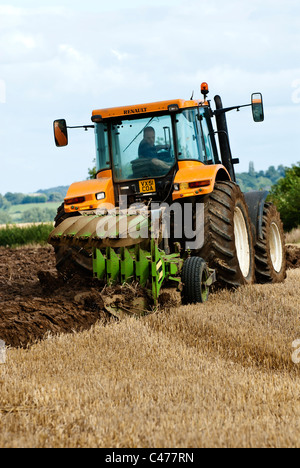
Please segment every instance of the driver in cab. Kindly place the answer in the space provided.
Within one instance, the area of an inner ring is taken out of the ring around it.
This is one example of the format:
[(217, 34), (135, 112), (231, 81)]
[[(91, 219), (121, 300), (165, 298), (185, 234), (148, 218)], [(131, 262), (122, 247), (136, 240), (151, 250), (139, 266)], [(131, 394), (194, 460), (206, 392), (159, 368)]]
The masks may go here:
[(163, 161), (159, 159), (158, 151), (165, 150), (169, 150), (169, 147), (166, 145), (155, 145), (155, 131), (153, 127), (146, 127), (144, 130), (144, 135), (143, 139), (140, 143), (138, 151), (139, 158), (147, 159), (151, 159), (151, 163), (158, 167), (162, 169), (169, 169), (170, 165)]

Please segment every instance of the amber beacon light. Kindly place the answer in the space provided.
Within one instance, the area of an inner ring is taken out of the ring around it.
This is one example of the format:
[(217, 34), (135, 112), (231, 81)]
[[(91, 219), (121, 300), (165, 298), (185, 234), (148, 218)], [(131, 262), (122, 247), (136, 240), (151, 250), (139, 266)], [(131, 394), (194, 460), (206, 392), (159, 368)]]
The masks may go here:
[(207, 83), (205, 82), (204, 81), (201, 85), (201, 93), (206, 97), (209, 92), (209, 88)]

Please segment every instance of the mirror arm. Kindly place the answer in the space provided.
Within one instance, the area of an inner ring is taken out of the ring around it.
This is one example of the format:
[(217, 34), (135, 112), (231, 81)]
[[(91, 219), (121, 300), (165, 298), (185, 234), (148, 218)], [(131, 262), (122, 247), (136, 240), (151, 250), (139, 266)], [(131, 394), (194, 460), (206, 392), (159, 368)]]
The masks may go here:
[(218, 115), (234, 110), (240, 111), (240, 108), (252, 106), (252, 104), (247, 104), (249, 105), (244, 105), (236, 106), (225, 108), (221, 108), (214, 111), (213, 114), (217, 116)]
[(83, 126), (67, 126), (67, 128), (72, 129), (82, 128), (86, 130), (84, 131), (87, 131), (89, 127), (90, 128), (95, 128), (95, 126), (93, 125), (85, 125)]

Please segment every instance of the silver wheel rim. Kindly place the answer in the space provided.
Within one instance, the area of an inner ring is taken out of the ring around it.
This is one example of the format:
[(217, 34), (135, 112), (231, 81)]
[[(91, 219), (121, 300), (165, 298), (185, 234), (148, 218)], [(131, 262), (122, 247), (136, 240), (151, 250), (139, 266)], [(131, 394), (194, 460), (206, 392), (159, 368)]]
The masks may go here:
[(272, 263), (274, 270), (278, 273), (281, 271), (283, 258), (283, 253), (282, 242), (280, 232), (278, 227), (276, 223), (274, 222), (273, 222), (270, 227), (270, 255)]
[(234, 211), (234, 226), (235, 244), (237, 256), (241, 272), (245, 278), (249, 275), (250, 269), (250, 262), (251, 264), (250, 253), (249, 238), (247, 228), (244, 216), (240, 208), (236, 207)]

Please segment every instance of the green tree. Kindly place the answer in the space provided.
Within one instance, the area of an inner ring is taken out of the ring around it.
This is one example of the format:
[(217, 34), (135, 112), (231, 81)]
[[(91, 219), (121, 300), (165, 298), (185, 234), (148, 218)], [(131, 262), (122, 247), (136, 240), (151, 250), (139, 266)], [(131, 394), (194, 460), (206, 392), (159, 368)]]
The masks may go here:
[(46, 203), (47, 201), (47, 196), (43, 194), (39, 195), (36, 195), (38, 196), (32, 195), (26, 195), (23, 200), (22, 204), (42, 203)]
[(275, 183), (276, 183), (279, 177), (278, 173), (274, 166), (270, 166), (268, 170), (266, 171), (265, 176), (271, 180), (273, 185)]
[(13, 205), (22, 204), (25, 196), (23, 193), (17, 193), (7, 192), (5, 195), (6, 200), (10, 202)]
[[(88, 169), (88, 179), (95, 179), (96, 177), (96, 173), (97, 173), (95, 164), (93, 167)], [(96, 160), (94, 158), (93, 163), (96, 164)]]
[(49, 193), (48, 201), (51, 202), (58, 202), (63, 201), (63, 196), (58, 192), (54, 192), (50, 194)]
[(285, 172), (286, 170), (285, 166), (281, 165), (279, 165), (277, 169), (278, 175), (280, 178), (285, 176)]
[(294, 165), (290, 168), (285, 170), (285, 177), (281, 179), (272, 187), (269, 198), (277, 207), (281, 215), (284, 226), (287, 231), (300, 226), (300, 162), (296, 165)]
[(11, 202), (10, 202), (4, 197), (0, 194), (0, 209), (5, 210), (7, 209), (11, 206)]

